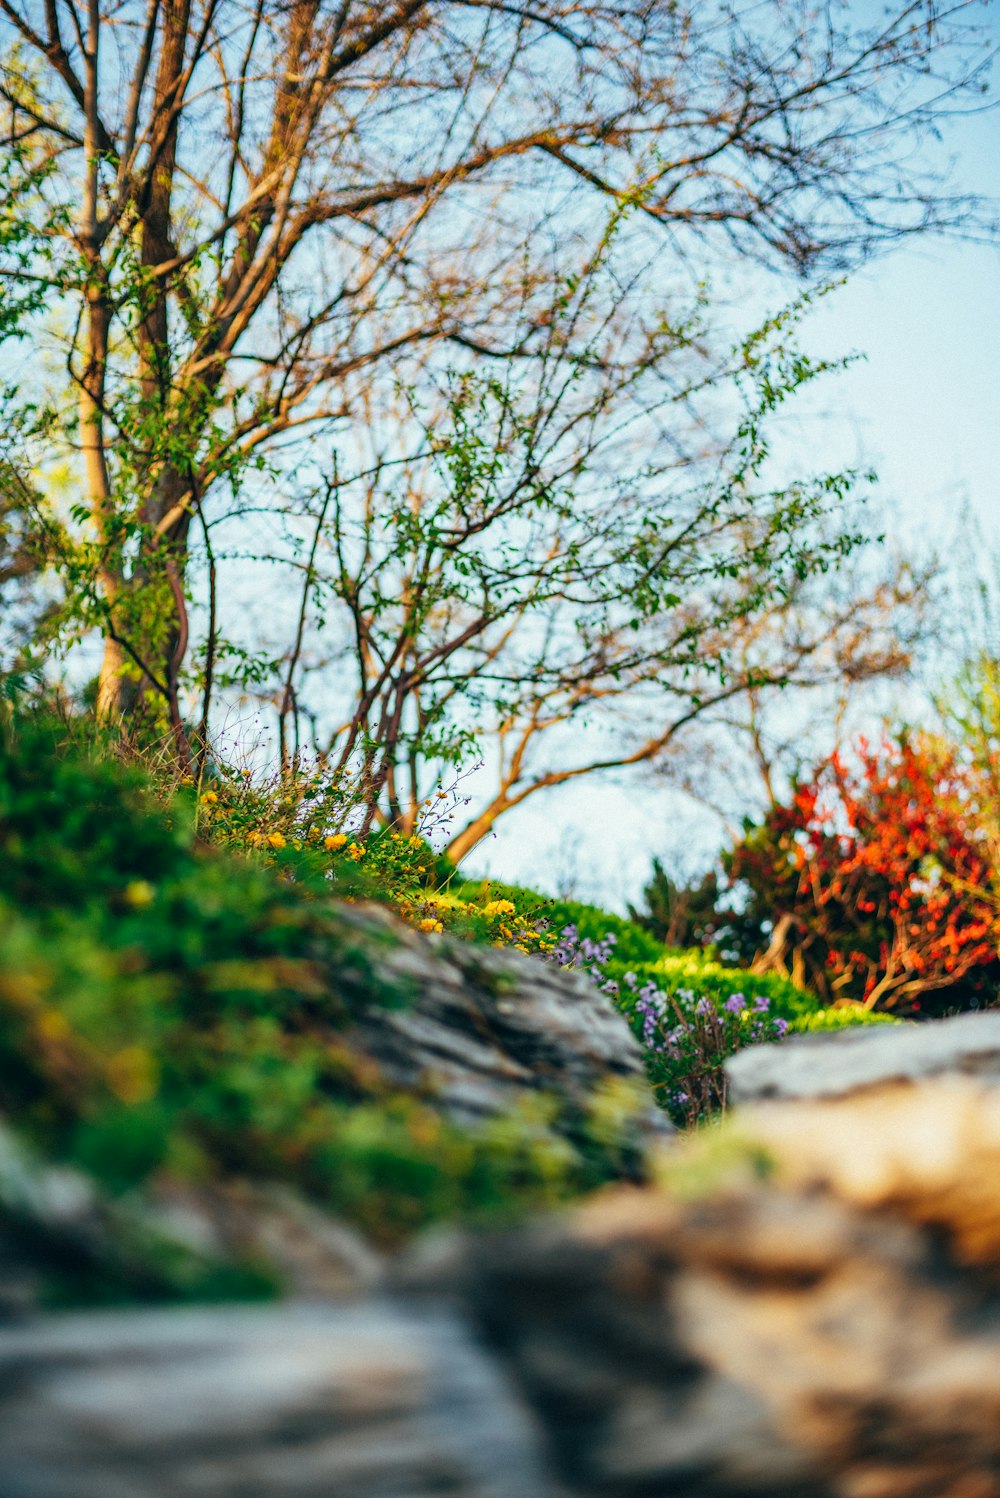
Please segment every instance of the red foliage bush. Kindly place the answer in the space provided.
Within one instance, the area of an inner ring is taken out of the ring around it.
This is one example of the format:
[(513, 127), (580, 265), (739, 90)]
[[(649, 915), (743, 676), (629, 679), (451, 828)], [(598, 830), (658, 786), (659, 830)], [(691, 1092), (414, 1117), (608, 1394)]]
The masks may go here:
[(953, 1008), (993, 1001), (1000, 976), (1000, 913), (982, 820), (983, 783), (949, 748), (929, 739), (905, 739), (874, 748), (863, 742), (848, 756), (832, 755), (807, 782), (797, 785), (789, 805), (776, 807), (761, 826), (750, 831), (728, 859), (729, 874), (749, 898), (742, 924), (771, 939), (755, 965), (776, 968), (810, 984), (827, 1000), (850, 999), (884, 1009), (917, 1010), (933, 992)]

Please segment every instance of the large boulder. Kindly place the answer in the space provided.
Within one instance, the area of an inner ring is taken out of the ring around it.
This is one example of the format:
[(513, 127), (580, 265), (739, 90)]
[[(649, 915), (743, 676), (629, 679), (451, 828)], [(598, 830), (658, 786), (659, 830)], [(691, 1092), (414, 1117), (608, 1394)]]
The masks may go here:
[[(647, 1152), (675, 1132), (647, 1088), (642, 1051), (621, 1015), (588, 977), (511, 951), (416, 932), (378, 905), (343, 903), (338, 914), (369, 966), (372, 990), (396, 1003), (362, 1005), (351, 1028), (328, 1031), (328, 1040), (349, 1063), (364, 1098), (408, 1098), (470, 1133), (509, 1118), (555, 1161), (590, 1162), (601, 1148), (604, 1174), (642, 1175)], [(147, 1299), (179, 1294), (235, 1294), (277, 1283), (289, 1292), (310, 1295), (363, 1294), (381, 1277), (380, 1259), (346, 1224), (334, 1221), (279, 1181), (205, 1173), (194, 1182), (163, 1175), (118, 1201), (83, 1172), (47, 1161), (0, 1119), (0, 1315), (17, 1313), (50, 1296), (83, 1300), (115, 1291)]]
[(59, 1318), (0, 1334), (0, 1491), (4, 1498), (307, 1498), (434, 1498), (445, 1493), (470, 1498), (552, 1498), (532, 1420), (504, 1372), (479, 1348), (463, 1320), (446, 1311), (415, 1312), (376, 1299), (358, 1307), (304, 1304), (277, 1307), (93, 1313)]
[(731, 1058), (726, 1065), (730, 1100), (735, 1104), (765, 1098), (816, 1098), (841, 1096), (878, 1084), (948, 1075), (984, 1076), (1000, 1083), (1000, 1011), (963, 1014), (939, 1021), (888, 1026), (874, 1026), (794, 1036), (784, 1043), (750, 1047)]
[[(100, 1312), (36, 1318), (0, 1332), (1, 1498), (275, 1498), (664, 1498), (995, 1498), (1000, 1489), (1000, 1084), (994, 1072), (995, 1016), (974, 1016), (957, 1030), (950, 1022), (919, 1027), (921, 1054), (953, 1057), (944, 1068), (889, 1061), (885, 1081), (848, 1063), (856, 1037), (836, 1034), (817, 1048), (829, 1062), (820, 1096), (762, 1097), (735, 1110), (731, 1120), (664, 1151), (657, 1187), (612, 1187), (576, 1208), (503, 1233), (443, 1235), (412, 1252), (363, 1300), (289, 1302), (265, 1309)], [(908, 1049), (917, 1027), (883, 1032)]]
[(363, 929), (391, 931), (392, 944), (377, 948), (377, 969), (388, 985), (411, 996), (403, 1007), (369, 1011), (343, 1039), (353, 1052), (368, 1058), (379, 1074), (393, 1086), (421, 1092), (458, 1124), (473, 1125), (513, 1110), (526, 1096), (545, 1093), (574, 1115), (587, 1111), (599, 1089), (617, 1084), (631, 1093), (636, 1136), (649, 1142), (672, 1133), (672, 1125), (648, 1092), (643, 1054), (624, 1019), (586, 973), (562, 969), (516, 952), (439, 937), (427, 939), (373, 906), (344, 908), (344, 918)]

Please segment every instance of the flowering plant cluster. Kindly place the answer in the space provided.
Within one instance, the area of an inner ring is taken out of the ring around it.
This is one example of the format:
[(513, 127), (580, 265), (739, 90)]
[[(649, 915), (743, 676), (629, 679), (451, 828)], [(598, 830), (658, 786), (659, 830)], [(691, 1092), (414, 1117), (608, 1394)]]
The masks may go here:
[(466, 934), (535, 951), (542, 938), (508, 901), (467, 902), (446, 892), (455, 869), (433, 845), (434, 836), (451, 820), (459, 795), (457, 779), (449, 788), (442, 784), (415, 808), (416, 823), (367, 826), (357, 783), (348, 771), (330, 772), (300, 756), (282, 772), (263, 776), (227, 765), (221, 753), (213, 762), (210, 779), (198, 790), (196, 820), (201, 840), (249, 854), (292, 879), (325, 877), (343, 893), (389, 903), (404, 920), (428, 935), (443, 932), (447, 923)]
[(519, 911), (514, 901), (505, 897), (489, 897), (491, 893), (488, 883), (484, 889), (487, 899), (462, 900), (462, 909), (466, 917), (468, 934), (477, 936), (498, 947), (512, 947), (523, 953), (547, 956), (554, 944), (543, 926), (536, 922), (530, 913)]
[(725, 1058), (748, 1045), (781, 1040), (788, 1033), (788, 1021), (772, 1014), (770, 1000), (762, 995), (750, 1002), (741, 992), (734, 992), (720, 1008), (709, 998), (687, 989), (665, 996), (651, 982), (635, 992), (631, 1004), (623, 1004), (645, 1049), (651, 1080), (660, 1102), (679, 1125), (694, 1123), (726, 1107)]
[(795, 789), (788, 804), (776, 806), (762, 825), (752, 830), (729, 857), (731, 881), (744, 892), (751, 940), (779, 971), (793, 971), (826, 1001), (849, 999), (874, 1007), (913, 1013), (939, 993), (947, 1008), (966, 1007), (986, 1001), (996, 989), (1000, 923), (992, 879), (990, 841), (983, 822), (983, 790), (974, 771), (952, 748), (934, 739), (915, 737), (873, 747), (862, 741), (850, 755), (834, 754)]
[(747, 1045), (783, 1039), (789, 1028), (788, 1020), (772, 1012), (772, 1001), (763, 993), (748, 997), (736, 990), (721, 1002), (688, 986), (665, 991), (651, 975), (642, 980), (634, 970), (626, 970), (617, 978), (607, 970), (613, 961), (618, 938), (610, 932), (599, 939), (583, 937), (572, 923), (561, 930), (558, 941), (547, 955), (549, 961), (586, 970), (627, 1019), (644, 1049), (650, 1080), (662, 1107), (680, 1127), (692, 1124), (722, 1109), (726, 1102), (725, 1058)]
[(584, 967), (606, 992), (617, 991), (617, 985), (604, 974), (603, 970), (612, 958), (618, 939), (615, 933), (609, 931), (600, 939), (594, 939), (581, 935), (576, 924), (568, 924), (561, 930), (558, 940), (547, 954), (549, 960), (562, 967)]

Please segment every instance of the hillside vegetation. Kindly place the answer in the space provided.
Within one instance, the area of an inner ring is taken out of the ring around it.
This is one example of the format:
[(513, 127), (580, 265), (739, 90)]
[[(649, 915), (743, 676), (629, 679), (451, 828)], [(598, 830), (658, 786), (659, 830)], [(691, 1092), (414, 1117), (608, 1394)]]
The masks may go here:
[[(518, 948), (538, 961), (587, 968), (644, 1043), (655, 1096), (679, 1123), (718, 1105), (718, 1061), (741, 1044), (830, 1021), (808, 995), (781, 979), (728, 970), (699, 953), (666, 952), (642, 927), (590, 906), (498, 885), (444, 879), (428, 851), (408, 847), (392, 862), (353, 856), (344, 837), (263, 833), (239, 850), (210, 841), (219, 792), (203, 792), (201, 817), (193, 788), (160, 795), (142, 771), (76, 747), (65, 724), (28, 716), (6, 725), (0, 760), (0, 1111), (44, 1160), (80, 1167), (116, 1199), (166, 1179), (203, 1182), (242, 1176), (286, 1182), (388, 1243), (435, 1219), (515, 1213), (586, 1190), (621, 1170), (621, 1139), (606, 1121), (572, 1147), (540, 1127), (530, 1112), (477, 1129), (459, 1128), (415, 1093), (385, 1087), (341, 1039), (358, 1015), (411, 1002), (406, 983), (387, 984), (378, 967), (379, 944), (393, 943), (392, 928), (362, 934), (343, 916), (350, 902), (379, 901), (436, 942), (445, 930), (462, 940)], [(151, 1277), (160, 1293), (217, 1293), (220, 1281), (201, 1267), (172, 1260)]]

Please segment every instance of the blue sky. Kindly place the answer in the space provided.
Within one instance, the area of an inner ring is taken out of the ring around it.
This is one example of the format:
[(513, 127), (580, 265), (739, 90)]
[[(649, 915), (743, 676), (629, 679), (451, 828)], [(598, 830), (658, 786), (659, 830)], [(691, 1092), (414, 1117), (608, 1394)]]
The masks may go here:
[[(963, 508), (974, 511), (985, 544), (1000, 556), (1000, 248), (953, 240), (908, 241), (855, 274), (809, 320), (806, 343), (818, 352), (841, 355), (854, 350), (866, 356), (825, 388), (825, 405), (811, 415), (807, 436), (816, 461), (826, 466), (864, 461), (879, 472), (875, 525), (920, 554), (935, 549), (946, 563), (956, 554)], [(709, 858), (720, 829), (702, 809), (641, 776), (617, 785), (585, 781), (513, 813), (466, 863), (467, 870), (555, 891), (561, 887), (616, 908), (637, 897), (655, 853), (688, 866)], [(953, 182), (1000, 197), (1000, 113), (993, 111), (962, 121), (948, 141), (954, 155)], [(989, 5), (992, 24), (1000, 38), (1000, 4)]]

